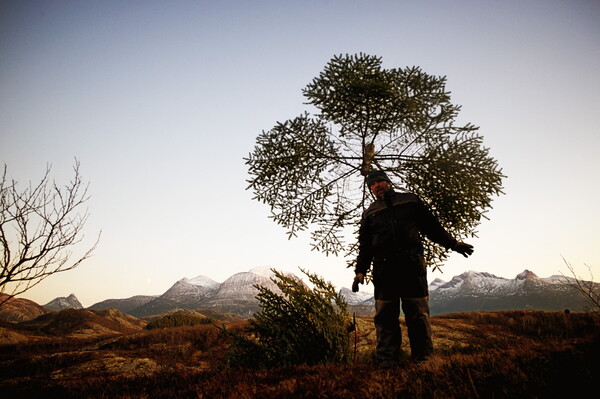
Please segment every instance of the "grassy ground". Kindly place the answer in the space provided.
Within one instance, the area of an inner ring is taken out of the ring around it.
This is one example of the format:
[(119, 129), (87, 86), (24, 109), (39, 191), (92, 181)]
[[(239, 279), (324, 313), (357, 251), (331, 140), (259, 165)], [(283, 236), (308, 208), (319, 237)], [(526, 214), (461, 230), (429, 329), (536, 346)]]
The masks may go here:
[[(46, 339), (4, 346), (0, 351), (0, 397), (121, 398), (436, 398), (538, 398), (571, 397), (584, 392), (597, 391), (597, 379), (600, 374), (600, 322), (597, 316), (590, 314), (527, 311), (451, 314), (432, 318), (436, 355), (427, 362), (415, 363), (406, 357), (399, 368), (392, 370), (378, 370), (372, 362), (375, 338), (371, 318), (359, 319), (359, 336), (355, 365), (338, 365), (302, 366), (261, 370), (241, 370), (227, 367), (225, 355), (228, 343), (218, 329), (210, 325), (162, 329), (91, 339)], [(243, 322), (227, 326), (233, 329), (243, 329)]]

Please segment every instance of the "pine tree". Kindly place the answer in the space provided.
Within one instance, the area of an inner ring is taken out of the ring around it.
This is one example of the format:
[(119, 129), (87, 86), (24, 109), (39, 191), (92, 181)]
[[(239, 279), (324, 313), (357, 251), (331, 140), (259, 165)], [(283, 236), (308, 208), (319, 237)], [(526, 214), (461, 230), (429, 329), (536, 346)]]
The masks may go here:
[[(295, 118), (277, 124), (257, 137), (255, 148), (246, 160), (250, 173), (249, 186), (256, 199), (269, 205), (275, 222), (285, 227), (290, 238), (305, 230), (311, 231), (313, 248), (328, 254), (355, 255), (357, 230), (361, 214), (373, 199), (363, 178), (373, 169), (385, 170), (397, 187), (417, 194), (426, 202), (445, 228), (456, 237), (464, 239), (475, 235), (477, 226), (491, 205), (492, 197), (502, 193), (502, 174), (495, 159), (490, 156), (477, 127), (470, 123), (459, 125), (456, 120), (461, 107), (450, 103), (450, 93), (445, 89), (446, 78), (427, 74), (418, 67), (384, 69), (380, 57), (360, 54), (334, 57), (303, 91), (309, 105), (314, 106), (317, 111), (313, 116), (307, 112)], [(439, 265), (445, 258), (445, 251), (434, 243), (426, 242), (428, 260)]]
[(278, 293), (262, 286), (256, 286), (259, 291), (257, 298), (260, 303), (261, 311), (255, 314), (244, 334), (232, 334), (234, 338), (229, 356), (231, 365), (249, 367), (273, 367), (303, 364), (313, 365), (323, 363), (347, 363), (350, 359), (350, 337), (348, 333), (350, 318), (347, 312), (347, 306), (343, 298), (335, 289), (331, 283), (326, 282), (315, 274), (302, 270), (314, 287), (311, 289), (300, 280), (272, 269), (276, 276), (272, 280), (282, 293)]

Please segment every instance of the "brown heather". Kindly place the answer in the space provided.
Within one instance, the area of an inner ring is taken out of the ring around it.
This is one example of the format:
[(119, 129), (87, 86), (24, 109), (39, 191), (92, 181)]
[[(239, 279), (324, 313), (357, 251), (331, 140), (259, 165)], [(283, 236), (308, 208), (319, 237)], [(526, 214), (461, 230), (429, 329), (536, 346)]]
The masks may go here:
[[(597, 379), (600, 374), (600, 320), (596, 314), (531, 311), (508, 311), (502, 312), (449, 314), (432, 318), (436, 355), (425, 363), (414, 363), (406, 356), (400, 368), (393, 370), (380, 370), (373, 366), (374, 334), (371, 318), (359, 318), (356, 364), (303, 366), (254, 370), (226, 367), (226, 353), (231, 342), (216, 326), (204, 324), (190, 327), (175, 327), (84, 338), (42, 337), (0, 347), (0, 398), (58, 397), (63, 398), (376, 398), (534, 398), (573, 397), (580, 393), (598, 391)], [(227, 328), (243, 332), (247, 322), (227, 323)]]

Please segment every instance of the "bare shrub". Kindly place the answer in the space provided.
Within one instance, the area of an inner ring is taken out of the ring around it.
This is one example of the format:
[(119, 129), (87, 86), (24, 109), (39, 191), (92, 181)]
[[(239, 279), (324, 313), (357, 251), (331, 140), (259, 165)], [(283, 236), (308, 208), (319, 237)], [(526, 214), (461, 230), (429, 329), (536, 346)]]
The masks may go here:
[(572, 265), (563, 258), (563, 259), (572, 277), (570, 278), (565, 277), (565, 284), (572, 286), (584, 296), (593, 312), (600, 313), (600, 284), (594, 282), (593, 279), (594, 279), (591, 267), (588, 265), (584, 265), (587, 267), (590, 277), (587, 281), (576, 273)]

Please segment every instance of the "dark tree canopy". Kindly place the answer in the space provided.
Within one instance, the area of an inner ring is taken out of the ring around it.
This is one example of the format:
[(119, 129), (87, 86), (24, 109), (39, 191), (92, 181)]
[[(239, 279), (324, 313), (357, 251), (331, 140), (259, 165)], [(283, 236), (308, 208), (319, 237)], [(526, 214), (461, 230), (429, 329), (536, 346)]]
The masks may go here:
[[(413, 192), (424, 200), (448, 231), (461, 238), (474, 236), (476, 227), (491, 205), (492, 197), (502, 194), (502, 174), (496, 160), (490, 156), (476, 127), (472, 124), (458, 125), (455, 120), (461, 107), (450, 103), (450, 93), (445, 89), (446, 78), (429, 75), (417, 67), (383, 69), (381, 57), (359, 54), (334, 57), (303, 91), (309, 105), (314, 106), (318, 112), (312, 115), (307, 112), (297, 117), (281, 122), (258, 136), (254, 150), (246, 160), (250, 173), (249, 189), (253, 190), (256, 199), (269, 205), (275, 222), (285, 227), (291, 237), (304, 230), (311, 231), (314, 249), (330, 254), (352, 254), (356, 249), (356, 239), (347, 239), (356, 233), (362, 212), (373, 200), (364, 178), (371, 170), (380, 169), (388, 174), (397, 188)], [(443, 249), (427, 241), (427, 255), (436, 265), (445, 259)], [(347, 226), (355, 226), (349, 233)]]

